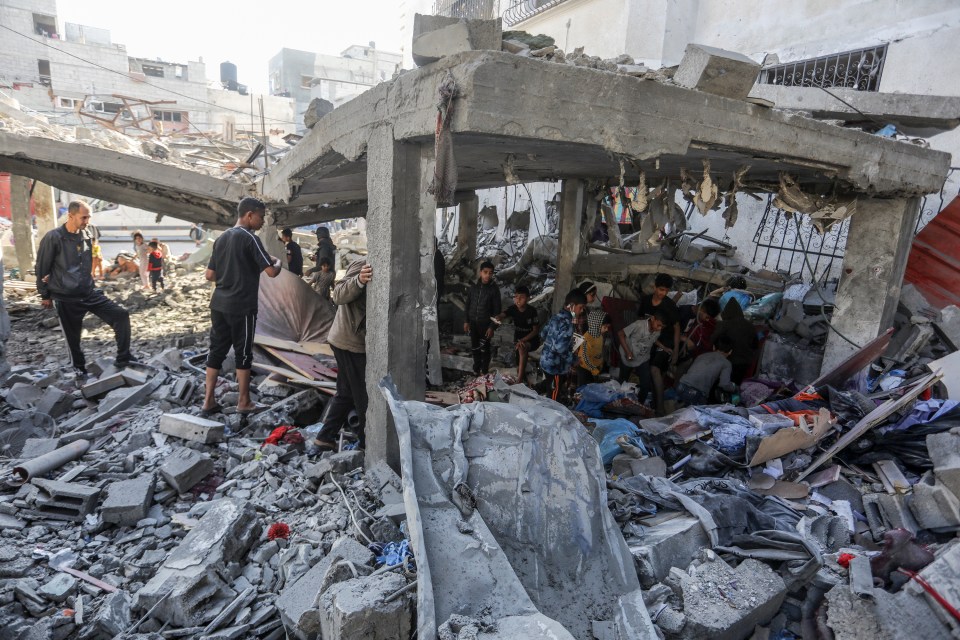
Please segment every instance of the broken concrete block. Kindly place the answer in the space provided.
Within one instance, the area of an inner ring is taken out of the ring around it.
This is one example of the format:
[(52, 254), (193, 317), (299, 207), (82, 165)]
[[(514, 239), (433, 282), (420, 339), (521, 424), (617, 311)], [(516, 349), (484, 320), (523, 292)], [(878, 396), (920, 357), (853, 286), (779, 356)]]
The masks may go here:
[(147, 363), (153, 366), (165, 368), (176, 373), (181, 368), (183, 359), (182, 354), (178, 348), (169, 348), (152, 357)]
[(133, 387), (142, 385), (147, 382), (148, 376), (145, 372), (130, 368), (125, 368), (120, 373), (127, 385)]
[(177, 437), (206, 444), (223, 441), (224, 425), (221, 423), (184, 413), (166, 414), (160, 417), (159, 432)]
[(321, 479), (329, 473), (344, 474), (363, 466), (364, 456), (362, 451), (353, 450), (336, 453), (329, 456), (322, 458), (315, 464), (306, 469), (305, 475), (310, 478)]
[(671, 567), (687, 567), (698, 555), (703, 548), (710, 548), (709, 538), (698, 520), (689, 516), (680, 516), (646, 529), (646, 535), (640, 543), (628, 545), (634, 558), (641, 586), (648, 588), (660, 581), (669, 573)]
[(317, 97), (312, 99), (304, 113), (303, 120), (304, 126), (311, 129), (326, 115), (334, 110), (334, 104), (322, 98)]
[(173, 551), (147, 584), (137, 592), (136, 601), (137, 607), (145, 611), (155, 607), (152, 616), (176, 626), (186, 627), (203, 625), (215, 618), (223, 607), (230, 603), (237, 595), (228, 583), (239, 575), (242, 561), (260, 533), (261, 525), (255, 509), (248, 503), (232, 499), (223, 499), (213, 503), (196, 525)]
[(93, 621), (94, 629), (103, 636), (111, 638), (121, 635), (131, 626), (131, 599), (124, 591), (119, 591), (108, 594), (101, 604)]
[(188, 491), (201, 480), (212, 472), (214, 465), (212, 460), (190, 449), (180, 448), (168, 457), (160, 469), (160, 473), (169, 485), (180, 493)]
[(917, 522), (921, 528), (926, 529), (949, 531), (960, 529), (960, 499), (941, 482), (935, 479), (932, 473), (928, 472), (913, 486), (913, 494), (909, 496), (907, 503)]
[(741, 54), (690, 42), (686, 48), (683, 58), (673, 78), (674, 82), (681, 86), (733, 99), (745, 100), (756, 81), (761, 65), (748, 57)]
[(953, 429), (947, 432), (928, 435), (926, 439), (927, 447), (937, 480), (944, 484), (955, 496), (960, 497), (960, 429)]
[(624, 454), (618, 454), (613, 458), (611, 472), (615, 475), (621, 477), (631, 477), (641, 475), (660, 477), (666, 477), (666, 464), (661, 457), (651, 457), (640, 459)]
[(501, 20), (471, 20), (431, 15), (415, 14), (412, 47), (411, 51), (415, 63), (420, 66), (434, 62), (444, 57), (465, 51), (478, 50), (500, 50), (502, 46), (502, 33)]
[(908, 497), (901, 494), (892, 495), (888, 494), (878, 494), (876, 500), (888, 529), (902, 528), (916, 535), (921, 528), (908, 505)]
[(57, 573), (51, 580), (39, 588), (38, 593), (52, 601), (58, 603), (62, 602), (75, 591), (77, 584), (77, 579), (71, 575), (64, 573)]
[[(960, 602), (960, 543), (955, 539), (939, 551), (934, 561), (921, 570), (919, 574), (928, 584), (932, 585), (945, 600), (950, 603)], [(956, 623), (934, 599), (915, 581), (909, 581), (903, 590), (904, 594), (924, 598), (937, 613), (938, 617), (945, 622)], [(919, 637), (932, 637), (930, 636), (915, 636)]]
[(77, 521), (81, 520), (94, 510), (101, 492), (99, 488), (91, 487), (77, 483), (56, 481), (39, 478), (35, 478), (30, 481), (39, 489), (35, 504), (37, 514), (49, 518)]
[(81, 392), (84, 397), (88, 399), (95, 399), (100, 397), (115, 389), (127, 386), (127, 383), (122, 373), (116, 373), (100, 378), (82, 387)]
[(23, 459), (32, 459), (46, 454), (59, 448), (59, 438), (28, 438), (25, 442), (18, 456)]
[(61, 416), (70, 410), (74, 401), (73, 395), (62, 390), (54, 386), (49, 386), (44, 392), (36, 404), (36, 410), (41, 413), (45, 413), (55, 419)]
[(34, 408), (42, 396), (42, 391), (36, 386), (30, 383), (26, 383), (18, 382), (13, 385), (8, 392), (6, 398), (6, 402), (15, 409), (26, 410)]
[(402, 595), (387, 602), (387, 598), (407, 585), (407, 580), (394, 572), (379, 575), (354, 578), (332, 586), (320, 597), (319, 615), (323, 638), (364, 638), (368, 640), (404, 640), (410, 636), (412, 628), (412, 608), (410, 595)]
[(145, 517), (152, 503), (155, 484), (155, 477), (152, 473), (142, 475), (133, 479), (113, 482), (107, 488), (107, 497), (101, 505), (101, 516), (104, 522), (132, 526)]
[(756, 626), (766, 623), (776, 615), (786, 595), (786, 586), (782, 578), (767, 565), (755, 559), (745, 559), (735, 570), (722, 560), (718, 558), (697, 567), (695, 575), (682, 574), (680, 586), (682, 591), (683, 610), (688, 619), (680, 636), (686, 640), (706, 640), (716, 638), (748, 638)]
[(295, 582), (286, 586), (275, 603), (285, 628), (301, 640), (310, 640), (317, 637), (320, 631), (320, 619), (317, 603), (322, 587), (331, 583), (330, 574), (335, 564), (343, 560), (348, 560), (356, 566), (368, 565), (373, 559), (373, 554), (367, 548), (350, 538), (342, 537), (336, 541), (328, 554)]

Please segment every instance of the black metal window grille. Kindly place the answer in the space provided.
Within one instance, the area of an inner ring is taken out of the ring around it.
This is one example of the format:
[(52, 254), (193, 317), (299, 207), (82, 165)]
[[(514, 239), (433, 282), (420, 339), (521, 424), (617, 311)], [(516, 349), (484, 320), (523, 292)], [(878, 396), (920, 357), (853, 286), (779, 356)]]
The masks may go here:
[(849, 230), (850, 218), (846, 219), (832, 226), (826, 233), (821, 235), (811, 223), (809, 215), (803, 214), (789, 214), (772, 205), (773, 197), (770, 193), (763, 215), (754, 235), (755, 250), (752, 261), (766, 269), (794, 274), (800, 273), (805, 281), (822, 278), (824, 273), (833, 272), (833, 276), (837, 276), (842, 265)]
[(506, 25), (511, 26), (515, 25), (536, 15), (563, 3), (568, 0), (521, 0), (510, 5), (503, 13), (503, 21)]
[(887, 44), (872, 47), (779, 65), (761, 70), (757, 83), (762, 84), (809, 87), (844, 87), (864, 91), (878, 91), (887, 51)]
[(435, 0), (433, 7), (433, 15), (437, 15), (449, 17), (472, 19), (494, 19), (498, 17), (499, 9), (499, 0)]

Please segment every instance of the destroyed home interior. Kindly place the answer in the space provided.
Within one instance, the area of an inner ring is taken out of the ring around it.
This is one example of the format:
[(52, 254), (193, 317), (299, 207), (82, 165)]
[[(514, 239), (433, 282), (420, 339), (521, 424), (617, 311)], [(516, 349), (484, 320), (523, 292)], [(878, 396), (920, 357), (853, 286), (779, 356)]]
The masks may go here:
[[(53, 0), (0, 1), (0, 639), (597, 640), (890, 640), (960, 638), (960, 95), (960, 7), (951, 1), (841, 0), (829, 11), (816, 2), (539, 0), (410, 1), (402, 5), (403, 54), (353, 45), (339, 58), (285, 49), (271, 60), (271, 94), (256, 99), (224, 62), (220, 82), (206, 83), (203, 65), (130, 57), (106, 30), (62, 21)], [(109, 68), (96, 91), (76, 79)], [(626, 33), (603, 29), (619, 18)]]

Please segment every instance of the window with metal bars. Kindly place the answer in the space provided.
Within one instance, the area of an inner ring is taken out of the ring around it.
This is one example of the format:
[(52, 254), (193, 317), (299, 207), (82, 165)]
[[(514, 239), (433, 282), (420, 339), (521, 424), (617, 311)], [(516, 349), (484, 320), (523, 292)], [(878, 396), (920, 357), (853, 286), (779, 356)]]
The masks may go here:
[(844, 87), (864, 91), (878, 91), (888, 46), (884, 44), (879, 46), (867, 48), (783, 64), (761, 70), (757, 82), (761, 84), (826, 88), (835, 87)]

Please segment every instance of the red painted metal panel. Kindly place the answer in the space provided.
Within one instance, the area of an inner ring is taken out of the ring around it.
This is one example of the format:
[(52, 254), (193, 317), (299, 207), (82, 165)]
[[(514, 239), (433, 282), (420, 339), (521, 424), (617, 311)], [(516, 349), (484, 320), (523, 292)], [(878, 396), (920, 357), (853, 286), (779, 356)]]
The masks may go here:
[(960, 305), (960, 198), (955, 198), (918, 234), (913, 243), (905, 274), (904, 281), (917, 287), (933, 306), (940, 308), (950, 305)]

